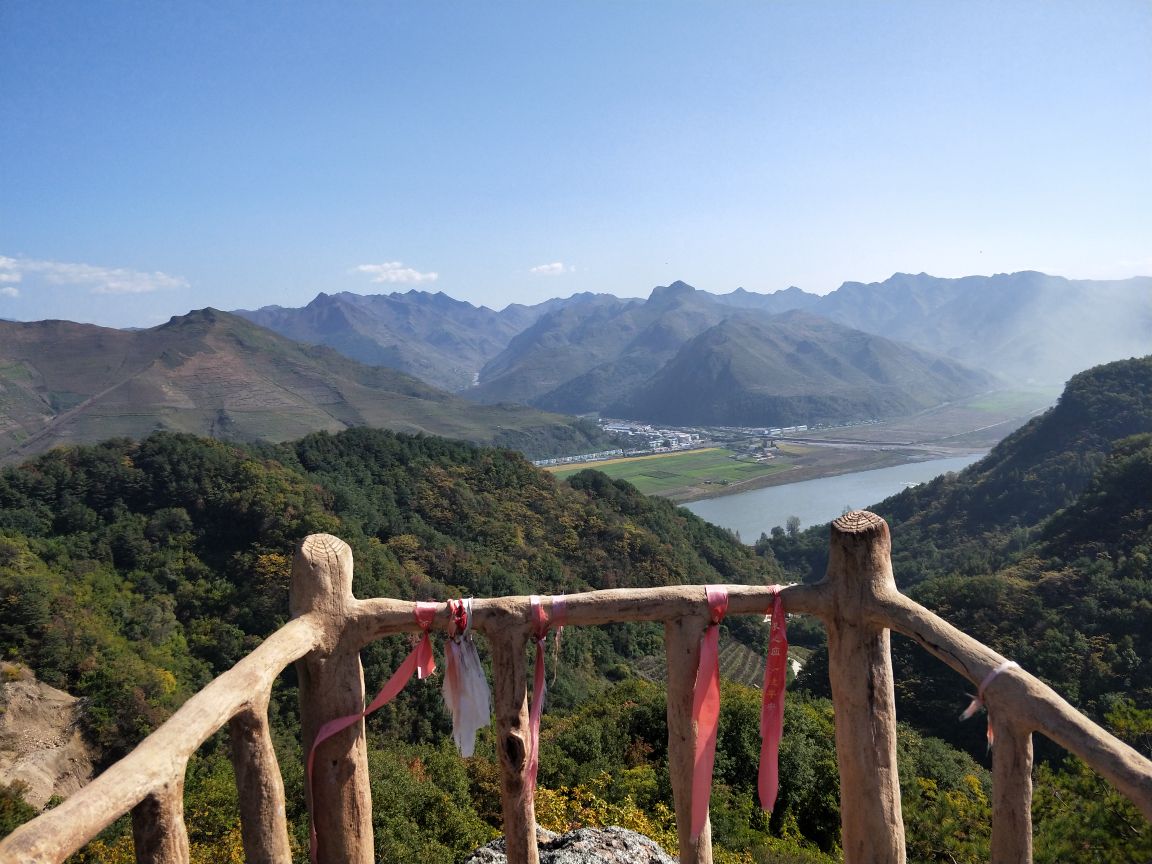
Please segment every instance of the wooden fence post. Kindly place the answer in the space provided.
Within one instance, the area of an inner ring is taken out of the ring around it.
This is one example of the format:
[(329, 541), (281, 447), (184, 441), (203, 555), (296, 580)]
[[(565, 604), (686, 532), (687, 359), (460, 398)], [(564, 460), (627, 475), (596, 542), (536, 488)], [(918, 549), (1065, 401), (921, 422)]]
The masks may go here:
[(891, 539), (887, 525), (881, 517), (866, 511), (853, 511), (832, 522), (829, 563), (825, 581), (831, 600), (825, 621), (828, 635), (829, 670), (835, 717), (835, 731), (840, 780), (842, 839), (845, 864), (904, 864), (906, 857), (896, 753), (896, 721), (889, 630), (872, 623), (883, 599), (897, 593), (890, 562)]
[(271, 740), (267, 718), (267, 696), (229, 720), (232, 761), (235, 773), (241, 819), (241, 834), (247, 864), (291, 864), (291, 853), (287, 829), (283, 781)]
[(187, 864), (190, 860), (190, 850), (183, 812), (183, 777), (159, 791), (149, 795), (132, 809), (132, 830), (137, 864)]
[(529, 713), (527, 694), (525, 648), (527, 640), (524, 626), (497, 627), (489, 626), (484, 630), (491, 647), (493, 678), (493, 696), (496, 733), (496, 742), (501, 772), (501, 799), (508, 864), (538, 864), (539, 858), (535, 829), (534, 799), (526, 783), (529, 743)]
[(701, 638), (709, 622), (705, 615), (672, 619), (665, 623), (665, 643), (667, 663), (667, 711), (669, 774), (673, 792), (679, 848), (680, 864), (712, 864), (710, 821), (706, 820), (701, 834), (694, 842), (691, 838), (692, 799), (696, 733), (692, 717), (693, 694), (699, 659)]
[(1031, 819), (1032, 785), (1031, 775), (1033, 758), (1031, 733), (1017, 724), (1007, 711), (1002, 709), (990, 715), (994, 735), (993, 762), (991, 864), (1032, 864), (1032, 826)]
[[(329, 720), (360, 713), (364, 707), (364, 677), (358, 651), (341, 653), (338, 647), (344, 627), (355, 602), (351, 589), (353, 570), (352, 553), (347, 544), (332, 535), (320, 534), (307, 537), (296, 552), (293, 563), (289, 600), (293, 617), (309, 614), (319, 618), (323, 631), (320, 647), (297, 662), (303, 749), (305, 759), (320, 727)], [(370, 790), (364, 724), (362, 720), (320, 744), (316, 752), (311, 787), (311, 818), (318, 837), (318, 861), (322, 864), (372, 864), (374, 857)]]

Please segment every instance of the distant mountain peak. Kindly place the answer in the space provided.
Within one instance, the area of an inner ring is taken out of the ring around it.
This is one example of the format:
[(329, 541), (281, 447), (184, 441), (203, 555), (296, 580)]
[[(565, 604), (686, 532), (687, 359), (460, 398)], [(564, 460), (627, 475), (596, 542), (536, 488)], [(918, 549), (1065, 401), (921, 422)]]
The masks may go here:
[(200, 324), (215, 325), (222, 315), (229, 318), (235, 317), (210, 307), (197, 310), (192, 310), (183, 315), (172, 316), (165, 324), (161, 325), (156, 329), (170, 329), (196, 325)]
[(667, 286), (658, 286), (653, 289), (649, 298), (649, 302), (673, 302), (698, 293), (696, 288), (682, 281), (678, 280)]

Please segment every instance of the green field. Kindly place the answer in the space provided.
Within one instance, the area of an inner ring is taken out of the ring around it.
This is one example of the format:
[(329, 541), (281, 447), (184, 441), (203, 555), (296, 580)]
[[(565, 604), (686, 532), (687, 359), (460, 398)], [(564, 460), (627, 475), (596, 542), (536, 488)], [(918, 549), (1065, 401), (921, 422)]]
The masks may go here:
[(1059, 395), (1059, 390), (1001, 390), (974, 397), (959, 404), (974, 410), (996, 413), (1029, 412), (1053, 404)]
[(557, 477), (564, 478), (590, 467), (600, 471), (615, 479), (625, 479), (646, 494), (658, 494), (684, 488), (710, 484), (727, 485), (765, 476), (789, 469), (792, 463), (787, 457), (779, 457), (771, 462), (759, 463), (736, 460), (730, 450), (716, 448), (588, 463), (553, 470)]

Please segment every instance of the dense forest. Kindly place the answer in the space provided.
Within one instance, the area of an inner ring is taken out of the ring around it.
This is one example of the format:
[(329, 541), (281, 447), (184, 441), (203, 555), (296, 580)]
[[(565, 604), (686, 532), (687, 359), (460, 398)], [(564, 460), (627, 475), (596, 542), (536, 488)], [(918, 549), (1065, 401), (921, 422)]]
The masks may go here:
[[(170, 433), (55, 451), (0, 473), (0, 640), (5, 656), (84, 700), (83, 726), (107, 763), (128, 750), (188, 697), (286, 621), (290, 550), (307, 533), (329, 530), (354, 549), (356, 595), (426, 599), (711, 582), (758, 584), (819, 577), (826, 536), (822, 530), (763, 538), (753, 549), (677, 507), (590, 471), (559, 483), (514, 453), (427, 437), (356, 428), (281, 445), (241, 446)], [(1152, 738), (1149, 666), (1152, 606), (1146, 565), (1152, 546), (1147, 490), (1152, 479), (1152, 361), (1129, 361), (1077, 375), (1057, 408), (1014, 435), (969, 471), (908, 492), (877, 507), (893, 524), (898, 580), (920, 601), (1044, 678), (1146, 753)], [(637, 673), (664, 650), (658, 626), (619, 625), (566, 632), (543, 734), (538, 815), (546, 828), (624, 823), (673, 847), (662, 687)], [(728, 862), (826, 862), (839, 860), (838, 781), (818, 628), (797, 620), (792, 640), (815, 650), (787, 703), (779, 804), (769, 818), (754, 803), (759, 693), (734, 680), (725, 684), (712, 811), (717, 859)], [(467, 761), (453, 751), (437, 683), (416, 685), (369, 720), (377, 854), (381, 860), (460, 861), (499, 826), (498, 767), (490, 736)], [(967, 684), (898, 643), (901, 779), (911, 861), (986, 861), (990, 791), (979, 721), (956, 724)], [(1137, 861), (1152, 855), (1148, 826), (1085, 770), (1041, 749), (1036, 794), (1037, 861)], [(239, 861), (239, 834), (227, 744), (217, 735), (190, 767), (185, 799), (196, 861)], [(271, 711), (299, 856), (307, 857), (294, 674), (288, 670), (275, 688)], [(368, 687), (385, 680), (408, 647), (396, 637), (372, 644), (363, 654)], [(130, 833), (122, 819), (77, 860), (131, 861)], [(762, 653), (767, 633), (759, 620), (730, 619), (724, 640)], [(15, 788), (0, 793), (0, 834), (32, 815)]]
[[(892, 526), (894, 573), (902, 591), (1049, 683), (1069, 701), (1147, 754), (1152, 750), (1152, 569), (1152, 357), (1106, 364), (1072, 377), (1057, 405), (1004, 440), (986, 458), (964, 470), (905, 491), (872, 507)], [(923, 732), (938, 736), (978, 756), (986, 747), (980, 723), (956, 724), (956, 704), (969, 688), (966, 682), (902, 638), (893, 637), (899, 716)], [(755, 544), (762, 554), (784, 567), (797, 580), (819, 580), (826, 565), (827, 528), (814, 528), (804, 532), (775, 531)], [(1125, 819), (1113, 823), (1113, 840), (1098, 841), (1085, 813), (1080, 830), (1100, 857), (1079, 859), (1067, 848), (1063, 860), (1148, 860), (1152, 830), (1134, 811), (1107, 799)], [(826, 694), (826, 654), (815, 652), (798, 685), (811, 694)], [(1039, 781), (1051, 780), (1063, 752), (1038, 737)], [(1072, 761), (1060, 776), (1086, 784), (1091, 776)], [(1109, 843), (1117, 847), (1116, 858), (1102, 857)]]

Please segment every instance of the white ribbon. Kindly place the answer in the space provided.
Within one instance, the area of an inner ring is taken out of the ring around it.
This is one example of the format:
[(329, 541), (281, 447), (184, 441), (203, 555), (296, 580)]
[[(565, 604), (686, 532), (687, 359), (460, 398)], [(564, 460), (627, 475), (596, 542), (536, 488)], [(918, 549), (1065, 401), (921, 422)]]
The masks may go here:
[(450, 627), (450, 637), (446, 645), (447, 670), (443, 681), (443, 697), (453, 717), (453, 739), (462, 756), (469, 757), (474, 754), (476, 732), (489, 724), (491, 717), (491, 700), (489, 686), (472, 637), (472, 598), (467, 598), (457, 602), (463, 605), (465, 623), (462, 629), (458, 628), (454, 619)]

